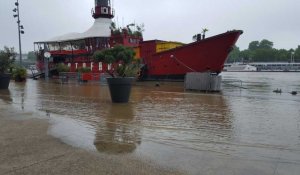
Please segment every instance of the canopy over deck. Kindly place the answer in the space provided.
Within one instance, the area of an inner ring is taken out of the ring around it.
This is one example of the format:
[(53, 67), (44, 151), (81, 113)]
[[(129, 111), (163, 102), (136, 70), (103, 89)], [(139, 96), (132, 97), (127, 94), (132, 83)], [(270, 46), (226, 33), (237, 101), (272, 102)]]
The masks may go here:
[(103, 37), (110, 37), (111, 35), (110, 26), (112, 22), (112, 20), (111, 19), (103, 18), (97, 18), (99, 19), (95, 19), (95, 21), (92, 27), (87, 30), (86, 32), (82, 33), (71, 33), (60, 36), (55, 37), (48, 40), (42, 41), (34, 42), (35, 44), (42, 43), (48, 43), (63, 42), (79, 40), (88, 38)]

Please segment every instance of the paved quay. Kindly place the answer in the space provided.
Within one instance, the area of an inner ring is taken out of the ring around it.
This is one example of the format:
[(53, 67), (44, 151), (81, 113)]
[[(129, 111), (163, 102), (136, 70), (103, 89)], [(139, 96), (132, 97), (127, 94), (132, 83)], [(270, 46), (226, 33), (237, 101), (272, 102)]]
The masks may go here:
[[(72, 174), (76, 174), (80, 175), (85, 174), (91, 175), (95, 174), (132, 175), (136, 174), (138, 175), (159, 174), (163, 175), (190, 174), (188, 173), (180, 172), (166, 168), (160, 166), (151, 161), (147, 162), (141, 158), (111, 155), (106, 155), (77, 148), (68, 145), (53, 137), (48, 135), (47, 132), (49, 125), (46, 120), (38, 119), (32, 119), (22, 120), (16, 119), (16, 116), (25, 115), (30, 116), (30, 113), (18, 113), (10, 111), (9, 113), (1, 111), (0, 116), (0, 175), (16, 175), (20, 174), (24, 175), (55, 174), (67, 175)], [(262, 161), (258, 161), (236, 158), (229, 156), (222, 156), (205, 152), (200, 156), (198, 171), (199, 174), (228, 175), (236, 174), (245, 175), (298, 175), (300, 171), (300, 167), (296, 164), (282, 162)]]
[(31, 175), (50, 174), (57, 175), (65, 175), (76, 174), (81, 175), (85, 174), (89, 175), (110, 174), (118, 174), (122, 175), (133, 174), (142, 175), (159, 174), (163, 175), (172, 174), (183, 174), (178, 172), (170, 170), (157, 166), (154, 162), (146, 161), (140, 159), (123, 156), (104, 155), (99, 153), (91, 152), (70, 146), (51, 136), (47, 135), (47, 132), (49, 125), (46, 120), (36, 119), (18, 120), (17, 117), (23, 115), (29, 117), (34, 114), (18, 112), (14, 112), (6, 107), (0, 106), (0, 174), (3, 175), (26, 174)]

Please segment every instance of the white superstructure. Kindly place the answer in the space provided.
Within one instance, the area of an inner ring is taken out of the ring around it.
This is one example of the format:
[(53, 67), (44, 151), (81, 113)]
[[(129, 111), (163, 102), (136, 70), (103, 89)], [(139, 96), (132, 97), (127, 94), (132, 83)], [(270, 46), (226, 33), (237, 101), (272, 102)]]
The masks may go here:
[(98, 18), (96, 19), (95, 20), (93, 26), (89, 28), (86, 32), (82, 33), (70, 33), (60, 36), (55, 37), (45, 41), (40, 41), (43, 42), (61, 42), (66, 41), (79, 40), (87, 38), (102, 37), (110, 37), (111, 35), (110, 26), (112, 22), (112, 19), (104, 18)]
[(248, 64), (242, 64), (234, 63), (234, 64), (226, 66), (224, 69), (224, 71), (233, 72), (253, 72), (257, 71), (257, 68), (254, 66), (252, 66)]

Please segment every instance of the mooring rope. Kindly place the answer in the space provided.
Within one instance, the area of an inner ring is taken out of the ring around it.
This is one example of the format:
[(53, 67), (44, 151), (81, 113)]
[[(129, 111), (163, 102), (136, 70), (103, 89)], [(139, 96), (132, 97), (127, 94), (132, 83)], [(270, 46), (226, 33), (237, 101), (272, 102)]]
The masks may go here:
[(179, 60), (173, 55), (171, 55), (170, 58), (172, 58), (185, 67), (194, 72), (198, 72), (197, 71), (191, 68)]

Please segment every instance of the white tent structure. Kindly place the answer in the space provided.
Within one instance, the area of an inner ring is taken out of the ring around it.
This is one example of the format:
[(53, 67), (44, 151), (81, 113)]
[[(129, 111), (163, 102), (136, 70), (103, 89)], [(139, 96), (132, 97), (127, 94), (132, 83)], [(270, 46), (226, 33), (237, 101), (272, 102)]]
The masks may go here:
[(111, 35), (110, 26), (112, 22), (112, 20), (107, 18), (97, 18), (99, 19), (95, 19), (93, 26), (89, 28), (86, 32), (82, 33), (71, 33), (60, 36), (55, 37), (45, 41), (35, 42), (38, 43), (45, 43), (58, 42), (71, 41), (84, 39), (88, 38), (103, 37), (110, 37)]

